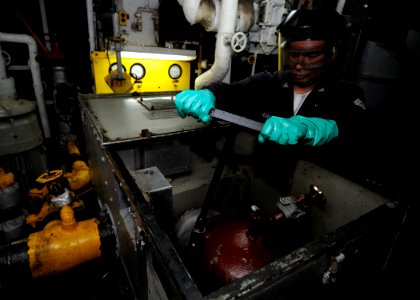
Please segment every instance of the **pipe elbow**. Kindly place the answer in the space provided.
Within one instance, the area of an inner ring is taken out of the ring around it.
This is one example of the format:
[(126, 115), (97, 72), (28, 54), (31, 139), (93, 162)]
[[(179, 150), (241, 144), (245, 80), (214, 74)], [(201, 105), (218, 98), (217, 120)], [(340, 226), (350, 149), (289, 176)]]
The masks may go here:
[(84, 161), (78, 160), (73, 163), (72, 168), (72, 172), (70, 173), (65, 173), (64, 176), (68, 181), (70, 188), (72, 191), (77, 190), (85, 186), (91, 182), (91, 177), (90, 170), (86, 163)]
[(223, 57), (219, 60), (215, 60), (215, 62), (211, 68), (207, 71), (196, 78), (194, 86), (195, 89), (198, 90), (216, 81), (219, 81), (224, 79), (227, 74), (229, 70), (229, 67), (225, 67), (230, 65), (230, 56), (225, 56), (227, 57)]
[(178, 0), (178, 3), (182, 6), (185, 18), (191, 24), (189, 25), (193, 25), (197, 23), (197, 15), (201, 0)]
[(240, 1), (240, 0), (238, 2), (238, 9), (236, 23), (235, 31), (238, 32), (249, 32), (252, 26), (254, 25), (255, 21), (254, 7), (252, 1), (253, 0), (244, 0)]
[(191, 25), (198, 24), (202, 25), (206, 31), (214, 31), (217, 29), (218, 19), (218, 14), (220, 6), (220, 2), (217, 0), (178, 0), (178, 3), (182, 6), (185, 18)]
[(221, 10), (222, 5), (220, 0), (178, 0), (178, 3), (182, 6), (185, 17), (190, 24), (190, 25), (199, 24), (203, 26), (206, 31), (217, 31), (220, 25), (219, 23), (223, 21), (222, 14), (228, 14), (230, 18), (236, 19), (235, 24), (236, 22), (235, 31), (248, 32), (253, 25), (255, 20), (253, 3), (252, 0), (238, 0), (236, 16), (235, 17), (235, 12), (230, 10), (226, 12)]

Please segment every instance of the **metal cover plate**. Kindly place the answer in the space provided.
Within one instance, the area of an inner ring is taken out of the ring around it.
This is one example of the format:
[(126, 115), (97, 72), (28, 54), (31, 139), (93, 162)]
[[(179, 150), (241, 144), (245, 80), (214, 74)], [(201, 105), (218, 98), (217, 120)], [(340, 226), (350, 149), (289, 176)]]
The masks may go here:
[(189, 117), (183, 119), (178, 116), (175, 109), (168, 109), (162, 114), (155, 111), (151, 115), (151, 111), (139, 103), (139, 97), (105, 97), (82, 98), (88, 109), (88, 113), (92, 115), (100, 130), (104, 141), (108, 143), (141, 139), (144, 131), (150, 132), (153, 136), (168, 135), (179, 132), (194, 130), (207, 127), (207, 125), (198, 122), (194, 119)]

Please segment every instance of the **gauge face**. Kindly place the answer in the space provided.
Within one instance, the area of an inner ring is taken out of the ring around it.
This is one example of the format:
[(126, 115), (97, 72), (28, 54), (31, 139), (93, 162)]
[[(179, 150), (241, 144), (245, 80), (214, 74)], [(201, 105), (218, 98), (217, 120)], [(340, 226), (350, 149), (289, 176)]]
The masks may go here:
[(176, 64), (172, 64), (169, 68), (168, 72), (171, 79), (177, 79), (181, 77), (182, 73), (182, 69), (180, 65)]
[[(117, 62), (113, 63), (112, 63), (109, 68), (109, 73), (113, 72), (113, 71), (117, 70), (118, 66)], [(124, 65), (122, 65), (123, 72), (125, 73), (126, 71), (126, 69)]]
[(130, 74), (133, 79), (138, 80), (143, 79), (146, 73), (145, 67), (141, 64), (140, 63), (136, 63), (132, 65), (130, 69)]

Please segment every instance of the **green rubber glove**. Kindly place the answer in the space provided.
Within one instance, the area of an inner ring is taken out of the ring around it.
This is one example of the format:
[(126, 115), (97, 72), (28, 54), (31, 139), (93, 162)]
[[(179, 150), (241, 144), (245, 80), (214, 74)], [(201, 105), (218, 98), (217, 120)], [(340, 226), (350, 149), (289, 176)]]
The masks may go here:
[(305, 145), (318, 146), (323, 145), (338, 136), (338, 129), (335, 121), (319, 118), (308, 118), (300, 116), (295, 116), (288, 118), (277, 117), (273, 116), (266, 121), (258, 137), (258, 142), (264, 142), (268, 140), (276, 142), (282, 145), (296, 145), (301, 138), (305, 139)]
[(307, 126), (307, 132), (303, 139), (307, 140), (306, 145), (316, 146), (320, 146), (325, 144), (329, 142), (338, 136), (338, 129), (337, 125), (335, 121), (321, 118), (308, 118), (301, 116), (294, 116), (293, 119), (298, 120)]
[(174, 102), (177, 109), (179, 115), (183, 118), (187, 116), (191, 116), (195, 118), (199, 121), (204, 123), (208, 123), (212, 119), (210, 115), (211, 110), (215, 108), (215, 96), (210, 90), (206, 89), (200, 90), (185, 90), (177, 94), (176, 98)]

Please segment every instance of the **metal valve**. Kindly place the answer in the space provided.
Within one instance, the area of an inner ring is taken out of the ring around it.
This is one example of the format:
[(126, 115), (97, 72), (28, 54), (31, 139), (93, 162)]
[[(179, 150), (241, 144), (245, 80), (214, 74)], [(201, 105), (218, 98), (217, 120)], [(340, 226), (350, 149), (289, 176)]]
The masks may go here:
[(241, 32), (237, 32), (232, 36), (231, 43), (231, 47), (234, 52), (239, 53), (237, 52), (241, 52), (246, 48), (247, 42), (247, 38), (245, 33)]

